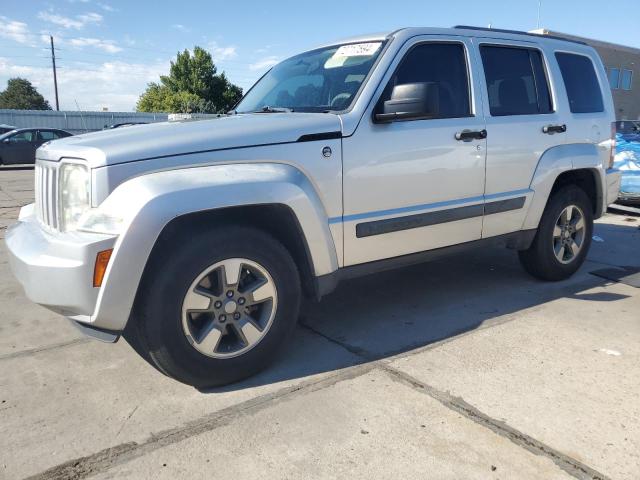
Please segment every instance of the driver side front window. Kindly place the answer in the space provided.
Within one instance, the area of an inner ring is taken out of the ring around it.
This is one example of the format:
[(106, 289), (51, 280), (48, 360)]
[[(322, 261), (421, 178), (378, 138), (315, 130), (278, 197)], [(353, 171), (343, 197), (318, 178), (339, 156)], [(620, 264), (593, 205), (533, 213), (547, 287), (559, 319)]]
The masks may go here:
[(13, 143), (25, 143), (32, 142), (34, 139), (34, 132), (30, 131), (24, 131), (26, 132), (21, 132), (16, 134), (11, 137), (10, 138), (10, 142)]
[(461, 43), (422, 43), (412, 48), (402, 61), (385, 89), (381, 100), (385, 101), (390, 99), (393, 88), (400, 85), (413, 84), (428, 84), (436, 93), (438, 112), (433, 118), (454, 118), (471, 116), (469, 84), (465, 49)]

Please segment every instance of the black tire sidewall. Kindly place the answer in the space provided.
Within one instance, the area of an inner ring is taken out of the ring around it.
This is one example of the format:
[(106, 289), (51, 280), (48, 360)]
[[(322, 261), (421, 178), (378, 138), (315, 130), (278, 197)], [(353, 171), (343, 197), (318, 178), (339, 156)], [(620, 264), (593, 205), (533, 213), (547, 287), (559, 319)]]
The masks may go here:
[[(536, 260), (545, 272), (548, 279), (556, 280), (567, 278), (577, 271), (583, 263), (591, 244), (593, 229), (593, 215), (591, 202), (583, 190), (575, 186), (567, 186), (555, 193), (546, 208), (540, 223), (535, 246), (538, 254)], [(558, 218), (564, 209), (570, 205), (576, 205), (583, 211), (585, 225), (585, 235), (582, 247), (576, 258), (568, 264), (564, 264), (558, 260), (553, 249), (553, 232)]]
[[(222, 232), (204, 232), (180, 245), (175, 246), (176, 252), (166, 256), (161, 267), (155, 266), (155, 278), (149, 281), (138, 314), (151, 358), (167, 373), (178, 380), (197, 387), (215, 386), (234, 382), (251, 375), (268, 365), (285, 340), (289, 337), (297, 320), (300, 298), (300, 283), (297, 269), (287, 250), (274, 238), (258, 230), (245, 227), (224, 227)], [(195, 278), (211, 265), (229, 258), (246, 258), (263, 266), (273, 278), (278, 298), (278, 305), (272, 324), (264, 338), (249, 351), (236, 357), (223, 359), (209, 357), (200, 353), (188, 342), (182, 327), (182, 303), (188, 289)]]

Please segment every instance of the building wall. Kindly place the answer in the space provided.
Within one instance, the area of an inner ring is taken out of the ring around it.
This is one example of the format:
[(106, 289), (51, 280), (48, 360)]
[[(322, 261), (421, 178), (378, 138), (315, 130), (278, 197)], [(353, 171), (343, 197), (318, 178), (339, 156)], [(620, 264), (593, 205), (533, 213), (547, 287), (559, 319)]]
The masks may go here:
[[(185, 115), (177, 115), (162, 113), (125, 112), (57, 111), (23, 110), (0, 109), (0, 124), (5, 124), (20, 128), (58, 128), (69, 132), (73, 134), (77, 134), (100, 130), (108, 126), (120, 123), (135, 122), (151, 123), (182, 119)], [(188, 114), (188, 118), (207, 118), (217, 116), (209, 114)]]
[[(607, 70), (610, 80), (614, 80), (613, 68), (620, 72), (617, 76), (617, 84), (612, 84), (612, 92), (616, 110), (616, 116), (617, 120), (633, 120), (640, 119), (640, 50), (637, 54), (606, 47), (601, 47), (594, 46), (598, 52)], [(629, 90), (624, 89), (622, 85), (622, 73), (626, 70), (631, 72), (631, 84)]]
[[(533, 33), (553, 35), (584, 42), (595, 48), (601, 58), (609, 76), (610, 82), (613, 78), (612, 69), (619, 69), (618, 85), (611, 85), (617, 120), (640, 120), (640, 49), (573, 35), (542, 29), (531, 31)], [(622, 88), (622, 72), (625, 70), (631, 71), (631, 84), (629, 90)]]

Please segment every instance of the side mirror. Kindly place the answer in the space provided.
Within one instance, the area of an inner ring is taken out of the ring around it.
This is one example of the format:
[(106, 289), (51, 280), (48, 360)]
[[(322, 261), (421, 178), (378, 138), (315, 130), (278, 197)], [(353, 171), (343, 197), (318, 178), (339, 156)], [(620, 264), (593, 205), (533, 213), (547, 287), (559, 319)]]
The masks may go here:
[(439, 88), (438, 84), (431, 82), (423, 82), (398, 85), (394, 87), (390, 99), (384, 102), (378, 112), (374, 116), (376, 122), (382, 123), (391, 122), (397, 120), (426, 118), (435, 118), (439, 116)]

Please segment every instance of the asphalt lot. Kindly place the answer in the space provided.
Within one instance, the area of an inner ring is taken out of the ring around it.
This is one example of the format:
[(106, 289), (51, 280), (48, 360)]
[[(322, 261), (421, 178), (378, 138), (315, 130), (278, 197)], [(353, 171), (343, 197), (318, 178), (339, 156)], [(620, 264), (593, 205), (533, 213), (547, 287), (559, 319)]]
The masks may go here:
[[(540, 283), (522, 272), (514, 252), (500, 249), (480, 251), (351, 281), (320, 303), (305, 306), (292, 344), (269, 370), (245, 382), (204, 393), (166, 378), (138, 357), (123, 339), (113, 346), (85, 339), (64, 319), (28, 301), (10, 273), (3, 240), (0, 246), (0, 478), (241, 478), (350, 478), (553, 479), (557, 478), (640, 479), (640, 289), (612, 282), (589, 273), (610, 266), (640, 266), (640, 218), (609, 214), (598, 221), (589, 260), (573, 279), (555, 284)], [(0, 239), (20, 208), (33, 200), (33, 170), (0, 169)]]

